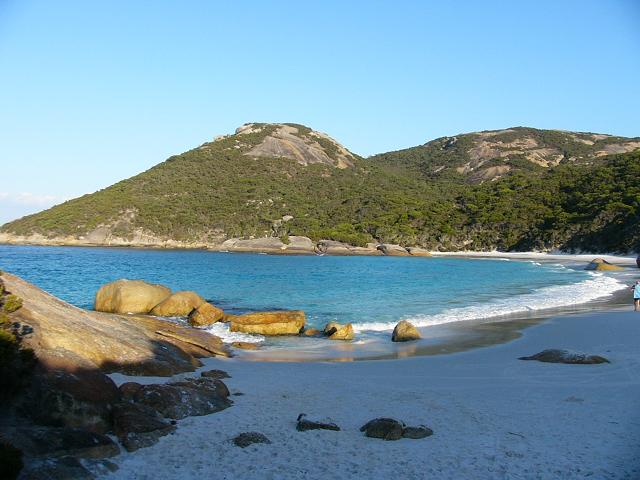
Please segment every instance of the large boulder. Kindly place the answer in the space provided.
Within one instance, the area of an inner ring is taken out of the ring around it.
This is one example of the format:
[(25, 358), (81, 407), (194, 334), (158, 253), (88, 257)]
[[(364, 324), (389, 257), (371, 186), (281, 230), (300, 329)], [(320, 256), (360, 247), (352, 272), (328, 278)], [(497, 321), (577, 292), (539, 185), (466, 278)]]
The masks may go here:
[(298, 335), (305, 325), (305, 313), (299, 309), (292, 311), (282, 311), (260, 312), (252, 313), (238, 316), (232, 319), (230, 323), (230, 331), (255, 334), (268, 335)]
[(132, 313), (137, 314), (150, 312), (153, 308), (171, 295), (171, 290), (163, 285), (151, 284), (141, 280), (135, 280), (121, 279), (105, 285), (100, 288), (96, 294), (94, 308), (97, 311), (112, 313)]
[(225, 315), (223, 310), (209, 303), (205, 302), (190, 312), (188, 318), (189, 324), (193, 326), (207, 326), (217, 322), (222, 321)]
[(420, 332), (418, 330), (414, 325), (407, 321), (403, 320), (398, 323), (395, 327), (392, 334), (392, 342), (403, 342), (408, 341), (417, 340), (421, 338)]
[(194, 292), (190, 291), (180, 291), (173, 294), (156, 305), (150, 312), (151, 315), (169, 317), (184, 317), (190, 314), (195, 309), (206, 303), (205, 301), (201, 296)]
[(417, 439), (421, 439), (433, 435), (433, 430), (423, 425), (415, 427), (411, 426), (406, 426), (403, 422), (390, 418), (378, 418), (368, 422), (360, 428), (360, 431), (365, 433), (366, 437), (377, 438), (385, 440), (398, 440), (402, 438)]
[(164, 419), (152, 408), (143, 404), (124, 402), (115, 406), (113, 411), (114, 429), (116, 435), (127, 451), (131, 452), (141, 448), (148, 447), (158, 442), (159, 438), (173, 432), (176, 428), (175, 425)]
[(77, 368), (72, 364), (56, 363), (42, 359), (33, 377), (32, 384), (21, 402), (21, 411), (38, 424), (60, 427), (79, 428), (98, 433), (107, 433), (111, 428), (111, 407), (120, 400), (120, 393), (113, 381), (99, 370), (88, 368)]
[(11, 314), (13, 322), (21, 325), (21, 331), (28, 329), (31, 333), (22, 337), (22, 345), (33, 350), (41, 363), (54, 363), (67, 370), (101, 370), (105, 372), (117, 371), (126, 375), (169, 376), (183, 372), (192, 371), (202, 365), (198, 358), (216, 355), (230, 356), (230, 352), (219, 337), (204, 331), (146, 315), (121, 315), (84, 310), (68, 304), (17, 277), (4, 272), (2, 277), (9, 291), (24, 299), (24, 307)]
[(12, 444), (32, 456), (60, 457), (70, 455), (83, 458), (91, 458), (95, 459), (111, 457), (119, 454), (119, 448), (112, 439), (105, 435), (80, 429), (37, 426), (33, 425), (28, 427), (8, 428), (4, 431), (5, 438), (10, 438)]
[(411, 256), (430, 257), (433, 255), (427, 250), (419, 247), (407, 247), (406, 249), (409, 253)]
[(531, 356), (520, 357), (519, 360), (534, 360), (547, 363), (581, 364), (593, 364), (610, 363), (609, 360), (604, 357), (596, 355), (589, 355), (584, 353), (571, 351), (562, 349), (547, 349)]
[(405, 425), (400, 421), (390, 418), (378, 418), (368, 422), (360, 428), (360, 431), (365, 433), (366, 436), (372, 438), (377, 438), (385, 440), (399, 440), (402, 436)]
[(203, 377), (196, 379), (186, 379), (182, 381), (165, 384), (142, 385), (133, 395), (133, 401), (138, 404), (146, 405), (163, 417), (177, 420), (190, 416), (197, 416), (206, 415), (220, 411), (230, 406), (231, 402), (228, 398), (230, 394), (225, 384), (220, 380), (212, 378)]
[(598, 271), (617, 271), (624, 270), (624, 268), (620, 266), (612, 264), (601, 258), (596, 258), (589, 263), (585, 268), (585, 270)]
[(399, 245), (395, 244), (381, 244), (377, 247), (385, 256), (409, 256), (410, 254), (407, 249)]
[(350, 323), (343, 325), (339, 324), (336, 322), (330, 322), (324, 327), (324, 332), (330, 340), (353, 340), (354, 336), (353, 325)]

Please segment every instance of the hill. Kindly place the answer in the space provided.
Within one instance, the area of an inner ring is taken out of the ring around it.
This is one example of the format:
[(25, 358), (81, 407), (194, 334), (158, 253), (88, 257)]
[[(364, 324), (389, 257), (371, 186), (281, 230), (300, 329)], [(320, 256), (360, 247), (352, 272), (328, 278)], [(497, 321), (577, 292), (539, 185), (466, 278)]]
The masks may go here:
[(418, 172), (428, 178), (477, 183), (498, 179), (516, 171), (539, 172), (546, 168), (569, 164), (578, 165), (597, 164), (602, 157), (613, 154), (626, 153), (640, 148), (640, 138), (627, 138), (600, 134), (551, 130), (544, 130), (522, 127), (515, 127), (510, 129), (477, 132), (436, 139), (419, 146), (398, 151), (385, 153), (372, 157), (372, 161), (388, 165), (402, 166)]
[(0, 242), (173, 246), (219, 248), (227, 238), (278, 237), (285, 243), (290, 235), (304, 235), (315, 241), (329, 239), (356, 245), (379, 242), (446, 250), (505, 250), (556, 249), (618, 252), (639, 250), (638, 215), (640, 204), (640, 153), (625, 153), (640, 147), (640, 140), (596, 134), (551, 131), (521, 128), (467, 134), (439, 139), (414, 148), (378, 155), (364, 160), (329, 137), (302, 125), (252, 123), (164, 162), (140, 174), (105, 189), (1, 226)]

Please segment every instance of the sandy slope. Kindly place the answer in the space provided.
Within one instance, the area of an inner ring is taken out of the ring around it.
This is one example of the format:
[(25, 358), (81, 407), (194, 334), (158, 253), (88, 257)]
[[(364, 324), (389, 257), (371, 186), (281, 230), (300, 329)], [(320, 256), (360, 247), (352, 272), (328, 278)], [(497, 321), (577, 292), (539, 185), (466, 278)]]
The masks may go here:
[[(617, 312), (555, 319), (527, 330), (524, 337), (507, 344), (457, 354), (399, 360), (344, 363), (249, 363), (236, 360), (208, 359), (206, 366), (225, 369), (234, 377), (227, 382), (233, 392), (243, 392), (233, 407), (213, 415), (180, 421), (177, 433), (161, 440), (156, 446), (115, 458), (120, 468), (110, 479), (236, 479), (403, 478), (544, 479), (555, 478), (640, 479), (640, 313)], [(357, 428), (376, 416), (392, 416), (413, 424), (425, 423), (436, 431), (434, 436), (426, 439), (391, 442), (365, 438)], [(593, 366), (548, 364), (519, 361), (517, 357), (557, 346), (606, 355), (613, 363)], [(329, 417), (343, 428), (342, 432), (318, 431), (300, 433), (295, 430), (295, 418), (302, 411), (315, 418)], [(274, 443), (240, 449), (228, 441), (242, 431), (263, 431)]]

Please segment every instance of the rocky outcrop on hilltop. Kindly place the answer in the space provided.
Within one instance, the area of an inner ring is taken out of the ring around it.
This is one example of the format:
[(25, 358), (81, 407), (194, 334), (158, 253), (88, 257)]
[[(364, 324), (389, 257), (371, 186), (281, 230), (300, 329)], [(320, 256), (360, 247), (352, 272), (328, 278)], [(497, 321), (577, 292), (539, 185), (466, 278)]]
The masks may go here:
[(259, 144), (243, 154), (247, 156), (260, 157), (280, 157), (294, 160), (302, 165), (321, 164), (339, 168), (349, 168), (354, 166), (355, 156), (345, 148), (327, 135), (310, 129), (301, 125), (287, 124), (270, 124), (266, 125), (249, 123), (236, 129), (236, 135), (254, 134), (259, 133), (268, 128), (269, 132)]
[(607, 155), (631, 152), (640, 148), (640, 138), (629, 138), (582, 132), (573, 132), (558, 130), (545, 130), (523, 127), (514, 127), (507, 129), (469, 133), (435, 139), (420, 146), (374, 156), (373, 160), (388, 163), (406, 163), (408, 158), (413, 166), (418, 166), (423, 173), (433, 177), (443, 177), (454, 173), (463, 176), (471, 183), (480, 183), (496, 180), (516, 171), (544, 169), (564, 164), (587, 164)]

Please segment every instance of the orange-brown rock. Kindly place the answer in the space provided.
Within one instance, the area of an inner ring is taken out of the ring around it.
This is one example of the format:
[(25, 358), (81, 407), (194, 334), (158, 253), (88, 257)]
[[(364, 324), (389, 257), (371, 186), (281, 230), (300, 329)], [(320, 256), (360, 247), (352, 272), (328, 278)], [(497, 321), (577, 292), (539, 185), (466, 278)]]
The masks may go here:
[(310, 329), (306, 329), (300, 334), (303, 336), (312, 337), (316, 336), (320, 336), (323, 332), (317, 329), (313, 328), (308, 328)]
[(225, 315), (222, 309), (218, 308), (211, 304), (206, 302), (192, 310), (188, 317), (189, 323), (193, 326), (205, 326), (210, 325), (219, 321), (222, 321)]
[(585, 268), (585, 270), (606, 271), (617, 271), (624, 270), (624, 268), (620, 266), (611, 263), (601, 258), (596, 258), (589, 263)]
[(205, 303), (205, 301), (201, 296), (194, 292), (190, 291), (178, 291), (154, 306), (150, 313), (151, 315), (167, 317), (183, 317), (188, 315), (195, 309), (196, 309)]
[(297, 310), (293, 311), (283, 311), (259, 312), (237, 316), (230, 321), (230, 330), (233, 332), (249, 333), (267, 335), (296, 335), (300, 333), (305, 323), (305, 315), (303, 311)]
[(247, 350), (257, 350), (260, 346), (256, 343), (246, 342), (240, 341), (236, 341), (231, 343), (231, 346), (238, 349)]
[(417, 340), (421, 338), (420, 332), (418, 330), (414, 325), (407, 321), (403, 320), (398, 323), (395, 327), (392, 334), (392, 342), (403, 342), (408, 341)]
[(139, 280), (121, 279), (105, 285), (100, 288), (96, 294), (94, 307), (96, 311), (112, 313), (147, 313), (157, 305), (171, 295), (171, 289), (160, 285), (152, 284)]
[(353, 340), (354, 336), (353, 325), (350, 323), (343, 325), (336, 322), (330, 322), (325, 326), (324, 333), (331, 340)]

